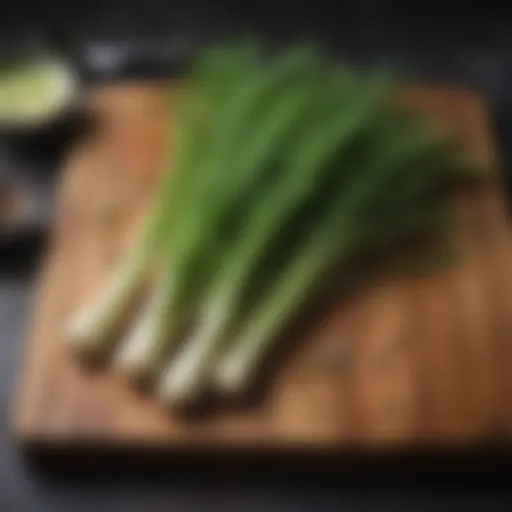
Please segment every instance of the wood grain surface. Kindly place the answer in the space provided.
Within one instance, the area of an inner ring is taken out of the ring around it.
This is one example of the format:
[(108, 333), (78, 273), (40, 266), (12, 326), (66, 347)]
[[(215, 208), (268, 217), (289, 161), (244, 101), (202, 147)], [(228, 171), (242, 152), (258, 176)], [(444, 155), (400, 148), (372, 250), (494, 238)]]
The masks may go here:
[[(109, 368), (92, 371), (80, 365), (63, 343), (63, 323), (72, 310), (90, 300), (101, 287), (134, 230), (145, 201), (157, 182), (164, 141), (164, 97), (160, 87), (135, 85), (110, 86), (93, 92), (90, 102), (98, 117), (97, 130), (69, 153), (63, 171), (58, 212), (49, 250), (43, 266), (17, 394), (13, 431), (21, 442), (71, 446), (76, 442), (119, 446), (212, 447), (334, 448), (463, 444), (477, 444), (512, 435), (512, 342), (512, 240), (499, 187), (494, 180), (462, 202), (462, 239), (466, 250), (460, 264), (433, 276), (418, 276), (381, 280), (326, 313), (313, 327), (295, 329), (288, 356), (270, 377), (261, 402), (247, 406), (226, 405), (198, 420), (173, 416), (153, 399), (136, 392)], [(484, 102), (472, 93), (450, 88), (430, 88), (415, 91), (406, 98), (456, 131), (473, 156), (491, 169), (497, 166), (491, 131)], [(107, 230), (94, 220), (111, 201), (118, 202), (123, 213)]]

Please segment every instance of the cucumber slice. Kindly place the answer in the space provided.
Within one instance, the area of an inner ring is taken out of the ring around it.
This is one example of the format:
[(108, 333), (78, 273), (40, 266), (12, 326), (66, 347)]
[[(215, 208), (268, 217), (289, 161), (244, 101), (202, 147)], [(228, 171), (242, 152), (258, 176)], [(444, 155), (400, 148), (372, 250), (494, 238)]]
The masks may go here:
[(0, 67), (0, 124), (17, 125), (38, 124), (59, 114), (64, 108), (70, 104), (76, 93), (77, 80), (71, 69), (56, 59), (41, 58), (11, 63)]

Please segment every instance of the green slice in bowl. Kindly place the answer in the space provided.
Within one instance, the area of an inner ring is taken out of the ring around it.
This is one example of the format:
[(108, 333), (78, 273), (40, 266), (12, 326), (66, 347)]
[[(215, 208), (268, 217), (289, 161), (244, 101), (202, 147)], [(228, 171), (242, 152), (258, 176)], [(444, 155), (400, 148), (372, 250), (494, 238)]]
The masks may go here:
[(7, 128), (19, 128), (36, 126), (44, 123), (63, 113), (71, 104), (76, 96), (78, 81), (72, 69), (57, 59), (48, 57), (44, 58), (39, 57), (0, 65), (0, 126)]

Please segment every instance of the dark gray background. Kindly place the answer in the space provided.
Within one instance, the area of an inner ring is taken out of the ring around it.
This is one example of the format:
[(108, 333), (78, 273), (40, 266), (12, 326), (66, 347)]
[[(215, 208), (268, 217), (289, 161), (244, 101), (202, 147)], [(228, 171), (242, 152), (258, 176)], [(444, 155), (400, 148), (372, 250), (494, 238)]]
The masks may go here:
[[(154, 41), (193, 41), (207, 37), (221, 37), (250, 31), (264, 34), (276, 41), (300, 38), (319, 38), (341, 58), (362, 62), (385, 59), (397, 62), (409, 72), (433, 81), (441, 80), (466, 84), (481, 91), (489, 99), (506, 172), (512, 140), (512, 15), (506, 7), (493, 6), (491, 2), (430, 2), (427, 9), (419, 3), (411, 6), (406, 2), (368, 0), (327, 6), (319, 3), (251, 2), (210, 2), (204, 1), (174, 2), (162, 0), (86, 2), (82, 0), (54, 2), (30, 2), (22, 1), (2, 3), (0, 10), (0, 51), (5, 55), (42, 44), (54, 46), (70, 55), (80, 56), (85, 45), (93, 41), (111, 44), (139, 41), (154, 45)], [(75, 477), (71, 474), (55, 477), (43, 469), (32, 470), (9, 438), (9, 411), (34, 290), (34, 267), (40, 255), (40, 239), (30, 238), (13, 245), (0, 247), (0, 511), (121, 510), (390, 510), (512, 510), (509, 474), (503, 473), (498, 477), (487, 474), (471, 478), (445, 474), (440, 463), (438, 475), (427, 477), (391, 476), (384, 471), (370, 475), (330, 474), (321, 478), (305, 471), (305, 475), (269, 474), (255, 469), (251, 478), (222, 478), (201, 470), (180, 478), (175, 471), (155, 481), (140, 475)], [(13, 176), (27, 181), (40, 197), (43, 215), (51, 214), (52, 191), (62, 144), (40, 145), (17, 146), (0, 137), (0, 177)]]

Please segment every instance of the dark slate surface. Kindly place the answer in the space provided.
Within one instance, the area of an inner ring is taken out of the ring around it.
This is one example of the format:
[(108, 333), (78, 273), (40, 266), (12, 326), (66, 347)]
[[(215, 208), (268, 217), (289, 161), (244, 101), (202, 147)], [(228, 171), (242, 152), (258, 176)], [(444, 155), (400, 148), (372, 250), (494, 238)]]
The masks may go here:
[[(36, 2), (3, 2), (0, 14), (0, 58), (31, 48), (54, 46), (81, 64), (80, 69), (87, 81), (112, 78), (105, 70), (82, 65), (90, 43), (132, 49), (137, 40), (158, 51), (158, 67), (179, 49), (188, 49), (204, 38), (251, 32), (264, 33), (275, 41), (303, 38), (321, 38), (340, 58), (361, 62), (385, 59), (400, 63), (401, 67), (430, 81), (441, 80), (466, 84), (481, 91), (490, 101), (504, 162), (505, 182), (509, 182), (507, 173), (512, 136), (512, 16), (506, 7), (495, 7), (489, 2), (443, 2), (429, 2), (429, 12), (419, 4), (411, 6), (406, 2), (367, 0), (329, 7), (311, 3), (208, 1), (169, 2), (164, 0), (83, 2), (56, 1)], [(142, 474), (73, 476), (73, 471), (55, 476), (44, 468), (32, 469), (12, 441), (9, 432), (9, 409), (19, 366), (21, 348), (34, 291), (34, 268), (44, 244), (44, 225), (51, 217), (53, 188), (59, 156), (66, 141), (61, 132), (49, 137), (19, 142), (0, 138), (0, 178), (18, 179), (37, 194), (39, 211), (38, 232), (28, 232), (22, 240), (0, 241), (0, 511), (10, 511), (195, 510), (397, 510), (512, 510), (512, 500), (508, 474), (468, 478), (444, 474), (441, 464), (437, 476), (409, 476), (407, 468), (395, 476), (381, 470), (365, 475), (326, 473), (321, 477), (307, 472), (290, 475), (254, 469), (252, 477), (224, 477), (199, 469), (182, 477), (176, 470), (155, 480)], [(120, 67), (124, 74), (144, 73), (156, 66), (139, 57), (145, 53), (135, 46), (136, 61)]]

